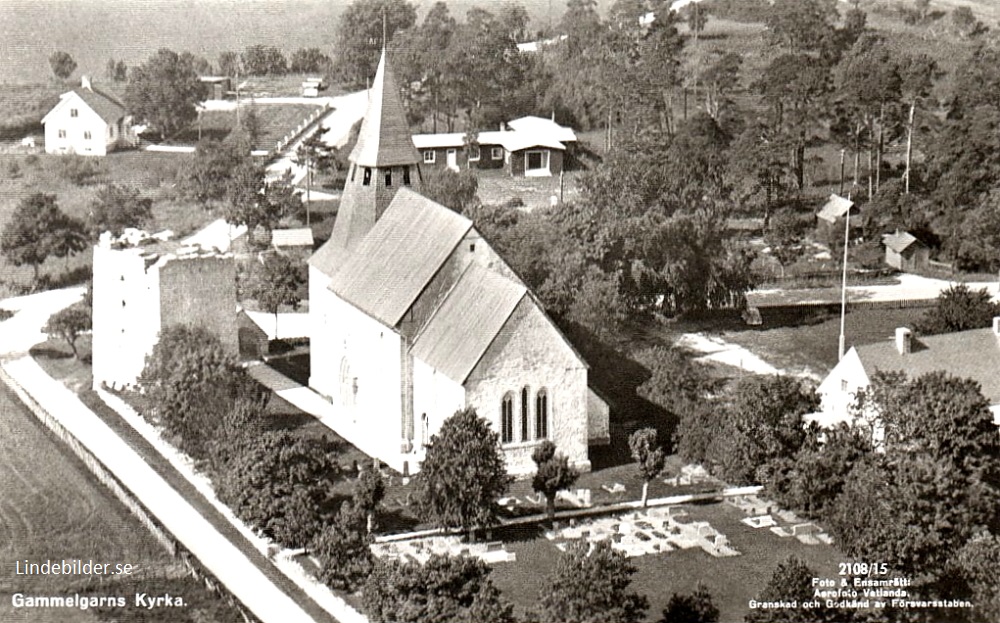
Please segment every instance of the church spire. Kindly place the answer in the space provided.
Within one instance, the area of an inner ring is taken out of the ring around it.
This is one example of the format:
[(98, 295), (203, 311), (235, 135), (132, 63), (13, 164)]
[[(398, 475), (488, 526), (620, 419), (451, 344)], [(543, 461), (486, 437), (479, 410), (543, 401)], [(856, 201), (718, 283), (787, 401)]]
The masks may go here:
[(330, 241), (314, 257), (313, 263), (329, 274), (343, 254), (355, 248), (385, 211), (398, 189), (405, 186), (420, 191), (419, 155), (413, 143), (396, 83), (389, 66), (385, 43), (374, 80), (368, 93), (368, 104), (356, 143), (349, 157), (350, 165)]
[(350, 156), (350, 160), (359, 166), (380, 167), (408, 164), (413, 165), (418, 162), (418, 154), (413, 144), (396, 83), (387, 62), (387, 53), (384, 47), (374, 81), (369, 92), (369, 101), (357, 142)]

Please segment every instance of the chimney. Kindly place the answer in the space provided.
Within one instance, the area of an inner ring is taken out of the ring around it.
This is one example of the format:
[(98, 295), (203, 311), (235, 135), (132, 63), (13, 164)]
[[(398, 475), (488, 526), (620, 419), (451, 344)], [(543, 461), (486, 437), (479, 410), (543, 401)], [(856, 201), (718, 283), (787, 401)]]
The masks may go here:
[(81, 87), (88, 90), (93, 91), (92, 87), (90, 77), (87, 75), (81, 75)]
[(992, 318), (992, 324), (993, 332), (995, 336), (1000, 337), (1000, 316)]
[(896, 348), (900, 355), (906, 355), (911, 353), (912, 341), (912, 335), (910, 329), (904, 327), (896, 328), (895, 337)]

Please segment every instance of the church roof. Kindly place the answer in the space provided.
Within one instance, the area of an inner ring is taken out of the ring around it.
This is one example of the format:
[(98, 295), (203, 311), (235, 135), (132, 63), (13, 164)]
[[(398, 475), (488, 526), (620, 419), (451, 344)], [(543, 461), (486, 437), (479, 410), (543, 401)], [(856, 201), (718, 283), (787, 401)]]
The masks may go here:
[(342, 265), (333, 270), (329, 288), (342, 298), (389, 326), (396, 326), (413, 303), (472, 226), (469, 219), (404, 187), (399, 189), (386, 211)]
[(463, 383), (476, 366), (527, 292), (525, 287), (498, 274), (473, 264), (464, 272), (417, 337), (411, 349), (413, 355), (457, 382)]
[(361, 166), (380, 167), (418, 163), (418, 155), (413, 143), (396, 83), (386, 60), (386, 53), (383, 51), (369, 94), (368, 106), (360, 130), (357, 141), (350, 155), (350, 160)]

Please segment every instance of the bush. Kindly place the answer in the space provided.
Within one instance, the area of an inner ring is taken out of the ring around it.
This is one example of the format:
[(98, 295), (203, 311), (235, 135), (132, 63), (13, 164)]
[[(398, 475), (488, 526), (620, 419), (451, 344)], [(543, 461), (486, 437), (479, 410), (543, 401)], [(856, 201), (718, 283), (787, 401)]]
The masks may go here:
[(60, 156), (60, 176), (78, 186), (86, 185), (95, 181), (98, 176), (103, 172), (99, 164), (92, 158), (73, 154), (71, 155)]
[(974, 291), (964, 284), (959, 284), (950, 287), (939, 295), (936, 305), (927, 311), (915, 324), (914, 328), (919, 332), (927, 335), (967, 330), (991, 326), (993, 317), (1000, 316), (1000, 303), (993, 302), (990, 295), (985, 289)]

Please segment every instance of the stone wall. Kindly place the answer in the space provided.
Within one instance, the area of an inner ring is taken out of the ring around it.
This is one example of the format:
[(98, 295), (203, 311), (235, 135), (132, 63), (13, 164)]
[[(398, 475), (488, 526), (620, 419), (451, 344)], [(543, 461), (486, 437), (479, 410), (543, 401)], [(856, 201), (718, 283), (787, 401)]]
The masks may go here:
[[(499, 433), (501, 429), (501, 402), (507, 391), (512, 394), (514, 405), (514, 442), (504, 445), (509, 471), (514, 474), (527, 474), (535, 471), (530, 455), (539, 442), (535, 437), (535, 401), (539, 390), (544, 389), (548, 396), (548, 436), (576, 468), (590, 470), (588, 454), (587, 369), (556, 328), (530, 297), (524, 297), (466, 382), (467, 404), (476, 408), (479, 415), (488, 419)], [(529, 440), (521, 440), (521, 392), (527, 386)]]
[(239, 349), (236, 295), (236, 272), (234, 259), (230, 256), (193, 255), (167, 258), (158, 263), (160, 298), (159, 303), (162, 328), (180, 324), (203, 328), (218, 337), (225, 351), (237, 356)]

